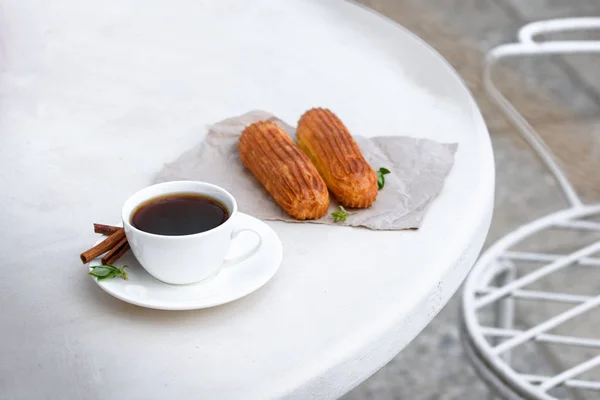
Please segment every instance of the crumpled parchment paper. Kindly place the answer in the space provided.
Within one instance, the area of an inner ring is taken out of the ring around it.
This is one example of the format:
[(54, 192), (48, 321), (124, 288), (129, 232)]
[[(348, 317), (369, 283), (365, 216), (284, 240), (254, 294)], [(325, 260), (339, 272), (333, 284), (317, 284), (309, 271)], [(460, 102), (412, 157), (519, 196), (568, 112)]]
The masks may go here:
[(299, 223), (311, 223), (354, 226), (360, 226), (375, 230), (397, 230), (418, 228), (429, 206), (441, 192), (445, 179), (453, 165), (458, 144), (446, 144), (426, 139), (394, 136), (368, 138), (356, 135), (354, 137), (367, 161), (376, 170), (383, 166), (392, 172), (385, 176), (385, 187), (381, 189), (373, 206), (362, 210), (351, 210), (346, 222), (334, 223), (331, 213), (339, 206), (332, 195), (329, 212), (319, 220), (297, 221), (287, 215), (272, 199), (268, 193), (240, 161), (237, 146), (239, 135), (246, 126), (260, 120), (270, 120), (278, 124), (291, 136), (295, 137), (295, 128), (264, 111), (254, 111), (239, 116), (230, 118), (210, 126), (205, 139), (201, 144), (187, 151), (174, 161), (164, 166), (156, 178), (156, 182), (180, 180), (197, 180), (212, 183), (225, 188), (236, 198), (240, 211), (264, 220), (275, 220)]

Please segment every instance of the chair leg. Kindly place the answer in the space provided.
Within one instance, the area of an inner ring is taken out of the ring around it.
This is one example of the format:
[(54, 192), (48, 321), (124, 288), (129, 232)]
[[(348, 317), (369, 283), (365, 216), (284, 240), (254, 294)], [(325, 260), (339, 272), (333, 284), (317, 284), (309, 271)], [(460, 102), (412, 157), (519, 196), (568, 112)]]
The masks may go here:
[[(504, 329), (512, 329), (514, 325), (515, 305), (515, 300), (510, 296), (497, 302), (495, 306), (495, 326)], [(516, 268), (513, 262), (507, 261), (509, 262), (505, 262), (505, 269), (495, 280), (499, 287), (505, 286), (516, 278)], [(502, 356), (506, 363), (510, 365), (511, 352), (507, 351)]]

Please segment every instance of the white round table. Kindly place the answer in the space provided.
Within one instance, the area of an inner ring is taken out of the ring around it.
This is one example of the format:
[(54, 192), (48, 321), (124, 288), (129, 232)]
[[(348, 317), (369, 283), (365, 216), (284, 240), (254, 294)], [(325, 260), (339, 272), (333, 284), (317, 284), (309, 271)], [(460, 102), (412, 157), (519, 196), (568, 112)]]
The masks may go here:
[[(0, 397), (11, 399), (55, 398), (118, 399), (329, 399), (339, 397), (387, 363), (425, 327), (460, 285), (480, 251), (489, 226), (493, 203), (494, 167), (489, 137), (481, 116), (465, 85), (447, 63), (424, 43), (389, 20), (353, 4), (340, 1), (272, 0), (255, 1), (149, 0), (81, 1), (5, 0), (0, 20), (0, 181), (2, 278), (0, 282)], [(433, 203), (419, 231), (379, 232), (341, 227), (271, 223), (284, 244), (284, 260), (277, 275), (263, 288), (240, 301), (202, 311), (170, 312), (140, 308), (112, 298), (94, 285), (77, 255), (96, 240), (91, 223), (117, 221), (121, 205), (131, 193), (151, 183), (161, 166), (201, 140), (207, 124), (254, 109), (265, 109), (293, 123), (304, 110), (314, 106), (328, 106), (361, 135), (406, 135), (459, 143), (456, 162), (440, 197)]]

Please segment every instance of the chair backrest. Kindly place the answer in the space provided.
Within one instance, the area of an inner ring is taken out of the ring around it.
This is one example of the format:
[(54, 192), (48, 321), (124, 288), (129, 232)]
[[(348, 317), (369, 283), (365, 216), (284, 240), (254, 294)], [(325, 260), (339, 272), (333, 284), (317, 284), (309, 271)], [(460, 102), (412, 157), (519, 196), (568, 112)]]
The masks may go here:
[(502, 59), (511, 57), (562, 54), (600, 54), (600, 41), (594, 40), (569, 40), (535, 41), (536, 36), (543, 34), (594, 29), (600, 29), (600, 18), (569, 18), (540, 21), (531, 23), (521, 28), (518, 34), (519, 42), (497, 46), (487, 53), (484, 64), (483, 79), (485, 90), (491, 98), (500, 108), (517, 129), (521, 135), (552, 173), (571, 207), (581, 207), (583, 203), (565, 174), (556, 161), (551, 151), (534, 129), (527, 121), (495, 86), (492, 79), (492, 70), (494, 65)]

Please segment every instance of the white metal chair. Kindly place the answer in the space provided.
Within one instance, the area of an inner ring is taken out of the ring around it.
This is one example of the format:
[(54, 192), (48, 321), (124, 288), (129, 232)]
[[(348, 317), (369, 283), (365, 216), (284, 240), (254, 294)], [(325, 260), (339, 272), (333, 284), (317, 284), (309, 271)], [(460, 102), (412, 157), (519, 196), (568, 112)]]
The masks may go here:
[[(462, 340), (467, 356), (479, 374), (495, 394), (505, 399), (538, 399), (547, 400), (563, 398), (584, 399), (600, 399), (600, 323), (589, 315), (600, 310), (600, 220), (593, 220), (600, 215), (600, 205), (584, 205), (548, 148), (531, 126), (492, 83), (492, 68), (499, 60), (510, 57), (562, 54), (584, 54), (600, 53), (600, 41), (585, 40), (535, 41), (535, 37), (542, 34), (600, 28), (600, 18), (571, 18), (534, 22), (523, 27), (518, 34), (519, 41), (494, 48), (486, 56), (484, 74), (485, 89), (552, 173), (569, 204), (569, 208), (538, 219), (520, 227), (499, 240), (482, 255), (465, 282), (461, 318)], [(543, 242), (549, 237), (566, 231), (578, 240), (585, 235), (586, 243), (576, 245), (573, 250), (566, 252), (554, 249), (540, 251), (520, 250), (532, 241)], [(544, 279), (556, 278), (556, 274), (576, 271), (597, 291), (590, 293), (569, 293), (569, 288), (541, 284)], [(553, 316), (529, 323), (518, 322), (519, 313), (514, 310), (525, 302), (532, 315), (539, 311), (542, 316), (550, 310), (558, 310)], [(549, 356), (551, 362), (537, 363), (529, 370), (523, 368), (523, 358), (536, 359)], [(575, 362), (565, 359), (573, 352), (584, 355)], [(588, 334), (574, 330), (576, 318), (577, 327)]]

